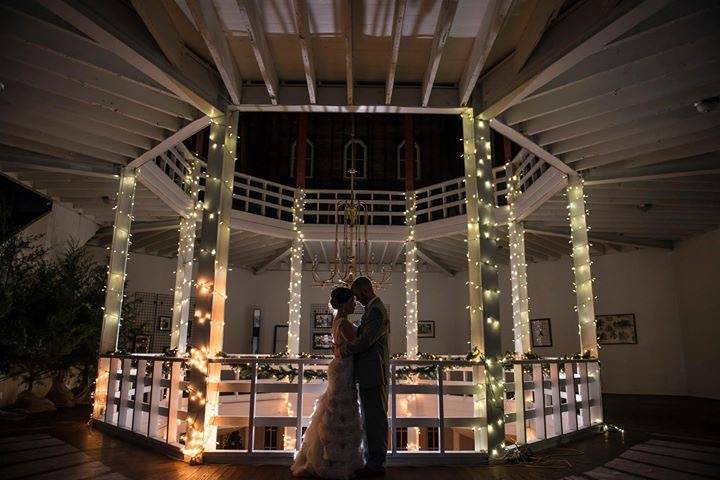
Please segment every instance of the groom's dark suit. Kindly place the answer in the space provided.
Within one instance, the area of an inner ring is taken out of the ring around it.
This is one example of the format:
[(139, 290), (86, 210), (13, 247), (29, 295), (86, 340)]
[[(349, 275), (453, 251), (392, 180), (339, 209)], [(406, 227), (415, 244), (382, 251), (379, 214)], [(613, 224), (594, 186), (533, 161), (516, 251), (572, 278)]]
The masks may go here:
[(371, 469), (380, 469), (384, 467), (386, 457), (388, 432), (387, 409), (389, 369), (389, 356), (388, 337), (390, 329), (389, 318), (385, 306), (378, 297), (374, 297), (367, 305), (357, 332), (357, 340), (346, 345), (345, 354), (354, 354), (354, 378), (359, 387), (360, 397), (368, 448), (367, 457), (367, 467)]

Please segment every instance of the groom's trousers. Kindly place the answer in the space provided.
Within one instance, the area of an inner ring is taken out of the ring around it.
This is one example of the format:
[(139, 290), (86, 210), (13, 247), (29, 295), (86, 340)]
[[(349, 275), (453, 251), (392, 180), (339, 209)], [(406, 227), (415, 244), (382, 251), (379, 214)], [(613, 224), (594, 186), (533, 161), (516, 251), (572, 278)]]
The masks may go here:
[(367, 440), (367, 467), (371, 469), (377, 469), (384, 468), (386, 459), (388, 440), (388, 420), (387, 416), (388, 404), (388, 397), (386, 385), (381, 386), (368, 388), (360, 388), (359, 391), (364, 422), (365, 433)]

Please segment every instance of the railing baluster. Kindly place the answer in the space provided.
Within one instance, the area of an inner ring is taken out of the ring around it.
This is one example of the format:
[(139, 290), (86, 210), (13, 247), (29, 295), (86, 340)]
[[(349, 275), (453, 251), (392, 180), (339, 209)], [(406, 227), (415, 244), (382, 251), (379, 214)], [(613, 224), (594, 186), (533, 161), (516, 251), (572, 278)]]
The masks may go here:
[(178, 443), (178, 437), (177, 432), (178, 430), (178, 409), (180, 401), (182, 397), (182, 392), (180, 388), (180, 383), (182, 380), (182, 371), (181, 362), (177, 361), (171, 361), (170, 386), (168, 397), (168, 411), (167, 434), (166, 439), (167, 443)]
[(523, 372), (523, 364), (514, 364), (513, 368), (514, 372), (514, 386), (515, 404), (516, 442), (519, 444), (527, 444), (525, 418), (525, 396)]
[(251, 383), (250, 388), (249, 411), (248, 424), (248, 432), (247, 436), (248, 444), (248, 453), (252, 453), (254, 449), (254, 436), (255, 414), (256, 394), (257, 384), (256, 386), (257, 374), (257, 360), (251, 360), (251, 375), (250, 379)]
[(297, 402), (296, 411), (297, 417), (296, 440), (295, 448), (298, 452), (301, 446), (302, 440), (303, 409), (303, 394), (304, 372), (304, 362), (301, 360), (298, 367), (298, 389), (296, 397), (296, 404)]
[(118, 390), (119, 382), (117, 378), (118, 371), (120, 368), (121, 360), (117, 358), (111, 358), (110, 363), (108, 383), (107, 401), (107, 405), (105, 413), (105, 423), (115, 424), (114, 416), (115, 410), (115, 394)]
[(565, 383), (568, 410), (567, 414), (568, 424), (567, 432), (572, 432), (578, 430), (576, 407), (576, 392), (574, 374), (574, 364), (568, 361), (564, 366), (566, 378)]
[(557, 436), (562, 435), (562, 423), (561, 400), (560, 389), (559, 368), (557, 363), (550, 363), (550, 369), (551, 391), (553, 413), (552, 415), (553, 419), (552, 423), (553, 427), (553, 436)]
[(101, 420), (105, 419), (105, 414), (108, 408), (109, 403), (108, 392), (108, 385), (110, 377), (111, 367), (111, 359), (106, 357), (100, 357), (98, 364), (98, 373), (95, 387), (93, 411), (93, 418), (97, 420)]
[(588, 365), (589, 398), (591, 403), (590, 411), (591, 415), (591, 422), (596, 423), (602, 423), (604, 419), (603, 415), (601, 382), (599, 365), (596, 361)]
[(397, 415), (396, 388), (396, 379), (395, 375), (396, 369), (395, 365), (391, 365), (390, 370), (390, 392), (391, 406), (390, 429), (391, 434), (390, 436), (391, 446), (391, 450), (392, 454), (397, 454), (397, 446), (395, 426)]
[(139, 431), (142, 418), (142, 410), (144, 393), (147, 361), (145, 360), (138, 360), (138, 364), (136, 372), (134, 403), (132, 421), (132, 431), (137, 432)]
[(437, 376), (438, 380), (437, 384), (438, 388), (438, 415), (439, 419), (438, 434), (438, 446), (441, 454), (445, 454), (444, 431), (445, 420), (444, 415), (444, 384), (443, 379), (444, 371), (441, 364), (437, 364)]
[(587, 367), (587, 363), (583, 362), (578, 364), (578, 370), (580, 378), (579, 387), (581, 399), (581, 409), (582, 427), (587, 429), (591, 424), (590, 415), (588, 382)]
[(158, 425), (159, 403), (162, 398), (162, 389), (161, 385), (162, 375), (162, 366), (163, 362), (158, 360), (153, 360), (153, 366), (149, 401), (148, 426), (148, 437), (155, 438), (158, 434)]
[(534, 386), (534, 390), (533, 394), (534, 398), (535, 422), (535, 432), (537, 440), (541, 440), (546, 438), (545, 402), (543, 372), (541, 363), (532, 365), (532, 373)]
[(127, 428), (128, 413), (129, 411), (128, 402), (130, 386), (130, 379), (132, 359), (127, 358), (122, 360), (122, 371), (120, 387), (120, 394), (118, 408), (118, 420), (117, 425), (122, 428)]

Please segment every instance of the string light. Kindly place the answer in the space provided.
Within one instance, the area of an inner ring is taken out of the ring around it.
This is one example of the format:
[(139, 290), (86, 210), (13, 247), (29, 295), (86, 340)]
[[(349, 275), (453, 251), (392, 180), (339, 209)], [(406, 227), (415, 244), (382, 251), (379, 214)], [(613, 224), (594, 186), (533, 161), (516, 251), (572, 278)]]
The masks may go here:
[(294, 235), (290, 251), (290, 265), (289, 298), (288, 302), (289, 306), (287, 351), (289, 356), (296, 357), (299, 353), (300, 347), (301, 301), (303, 247), (304, 238), (302, 229), (304, 213), (305, 193), (304, 189), (298, 187), (295, 191), (294, 200), (292, 210), (293, 225), (292, 226)]
[(405, 243), (405, 275), (406, 297), (405, 312), (406, 334), (406, 352), (409, 358), (413, 359), (417, 357), (418, 351), (418, 334), (417, 330), (418, 322), (418, 294), (417, 261), (417, 250), (415, 238), (416, 212), (417, 205), (415, 192), (406, 192), (406, 201), (405, 222), (408, 228), (408, 234)]
[(510, 257), (511, 282), (512, 288), (511, 296), (513, 316), (513, 325), (514, 347), (515, 352), (521, 354), (531, 352), (529, 317), (529, 303), (527, 283), (527, 266), (525, 254), (524, 229), (524, 224), (516, 219), (515, 203), (522, 193), (519, 187), (519, 176), (512, 173), (512, 165), (507, 164), (506, 169), (508, 194), (507, 198), (509, 207), (508, 234)]

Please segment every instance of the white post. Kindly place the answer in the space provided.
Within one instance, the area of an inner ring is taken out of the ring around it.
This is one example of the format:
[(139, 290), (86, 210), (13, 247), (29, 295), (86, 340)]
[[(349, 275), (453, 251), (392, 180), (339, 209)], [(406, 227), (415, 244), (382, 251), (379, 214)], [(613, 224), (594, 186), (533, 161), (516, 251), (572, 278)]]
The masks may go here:
[(512, 300), (514, 348), (516, 354), (530, 353), (531, 349), (529, 317), (529, 302), (527, 284), (527, 267), (525, 253), (524, 232), (524, 224), (515, 218), (515, 202), (521, 194), (519, 189), (517, 176), (511, 175), (510, 166), (508, 166), (508, 189), (509, 219), (508, 228), (510, 259), (511, 281), (512, 290), (511, 294)]
[(581, 353), (589, 352), (591, 357), (597, 358), (598, 351), (594, 309), (593, 280), (591, 270), (590, 247), (588, 239), (583, 182), (579, 175), (573, 174), (568, 176), (567, 194), (568, 200), (568, 218), (571, 230), (572, 255), (573, 261), (574, 287), (576, 294), (576, 309), (578, 316), (578, 325), (580, 340)]
[(110, 253), (100, 348), (100, 353), (113, 352), (117, 349), (118, 336), (121, 322), (127, 259), (129, 251), (131, 233), (132, 215), (136, 183), (136, 169), (123, 169), (120, 175), (112, 240)]
[(502, 455), (500, 448), (504, 439), (504, 385), (500, 336), (498, 276), (494, 261), (496, 245), (494, 211), (495, 207), (494, 188), (492, 181), (492, 154), (489, 125), (487, 121), (474, 117), (472, 108), (468, 108), (462, 113), (463, 129), (463, 144), (468, 225), (468, 279), (471, 347), (478, 348), (485, 358), (485, 367), (475, 367), (472, 376), (485, 393), (474, 396), (475, 416), (487, 418), (487, 426), (475, 429), (475, 450), (486, 450), (491, 460)]
[(300, 340), (301, 308), (302, 304), (301, 299), (303, 248), (303, 235), (302, 230), (305, 195), (303, 187), (295, 190), (293, 209), (293, 226), (294, 236), (290, 252), (289, 302), (288, 335), (287, 352), (289, 356), (293, 357), (298, 355), (300, 351)]
[(418, 334), (417, 330), (418, 314), (417, 248), (415, 238), (416, 210), (416, 199), (414, 190), (406, 192), (406, 224), (408, 227), (408, 235), (405, 244), (405, 269), (406, 303), (405, 307), (406, 313), (406, 353), (408, 358), (413, 359), (417, 358), (418, 352)]
[(214, 357), (223, 348), (229, 243), (238, 119), (238, 112), (234, 111), (211, 121), (209, 149), (202, 223), (197, 284), (197, 297), (191, 343), (190, 370), (188, 374), (189, 392), (187, 422), (188, 428), (184, 454), (191, 459), (200, 458), (204, 450), (214, 450), (217, 430), (212, 421), (218, 410), (219, 394), (217, 390), (220, 378), (220, 364), (207, 362), (209, 358)]
[(194, 249), (198, 216), (202, 214), (202, 203), (198, 202), (200, 171), (200, 161), (195, 157), (191, 162), (191, 171), (188, 178), (190, 187), (188, 193), (193, 203), (193, 210), (185, 217), (181, 217), (179, 221), (179, 238), (177, 260), (175, 275), (174, 299), (172, 312), (172, 324), (170, 348), (175, 349), (180, 356), (187, 351), (187, 337), (189, 310), (191, 292)]

